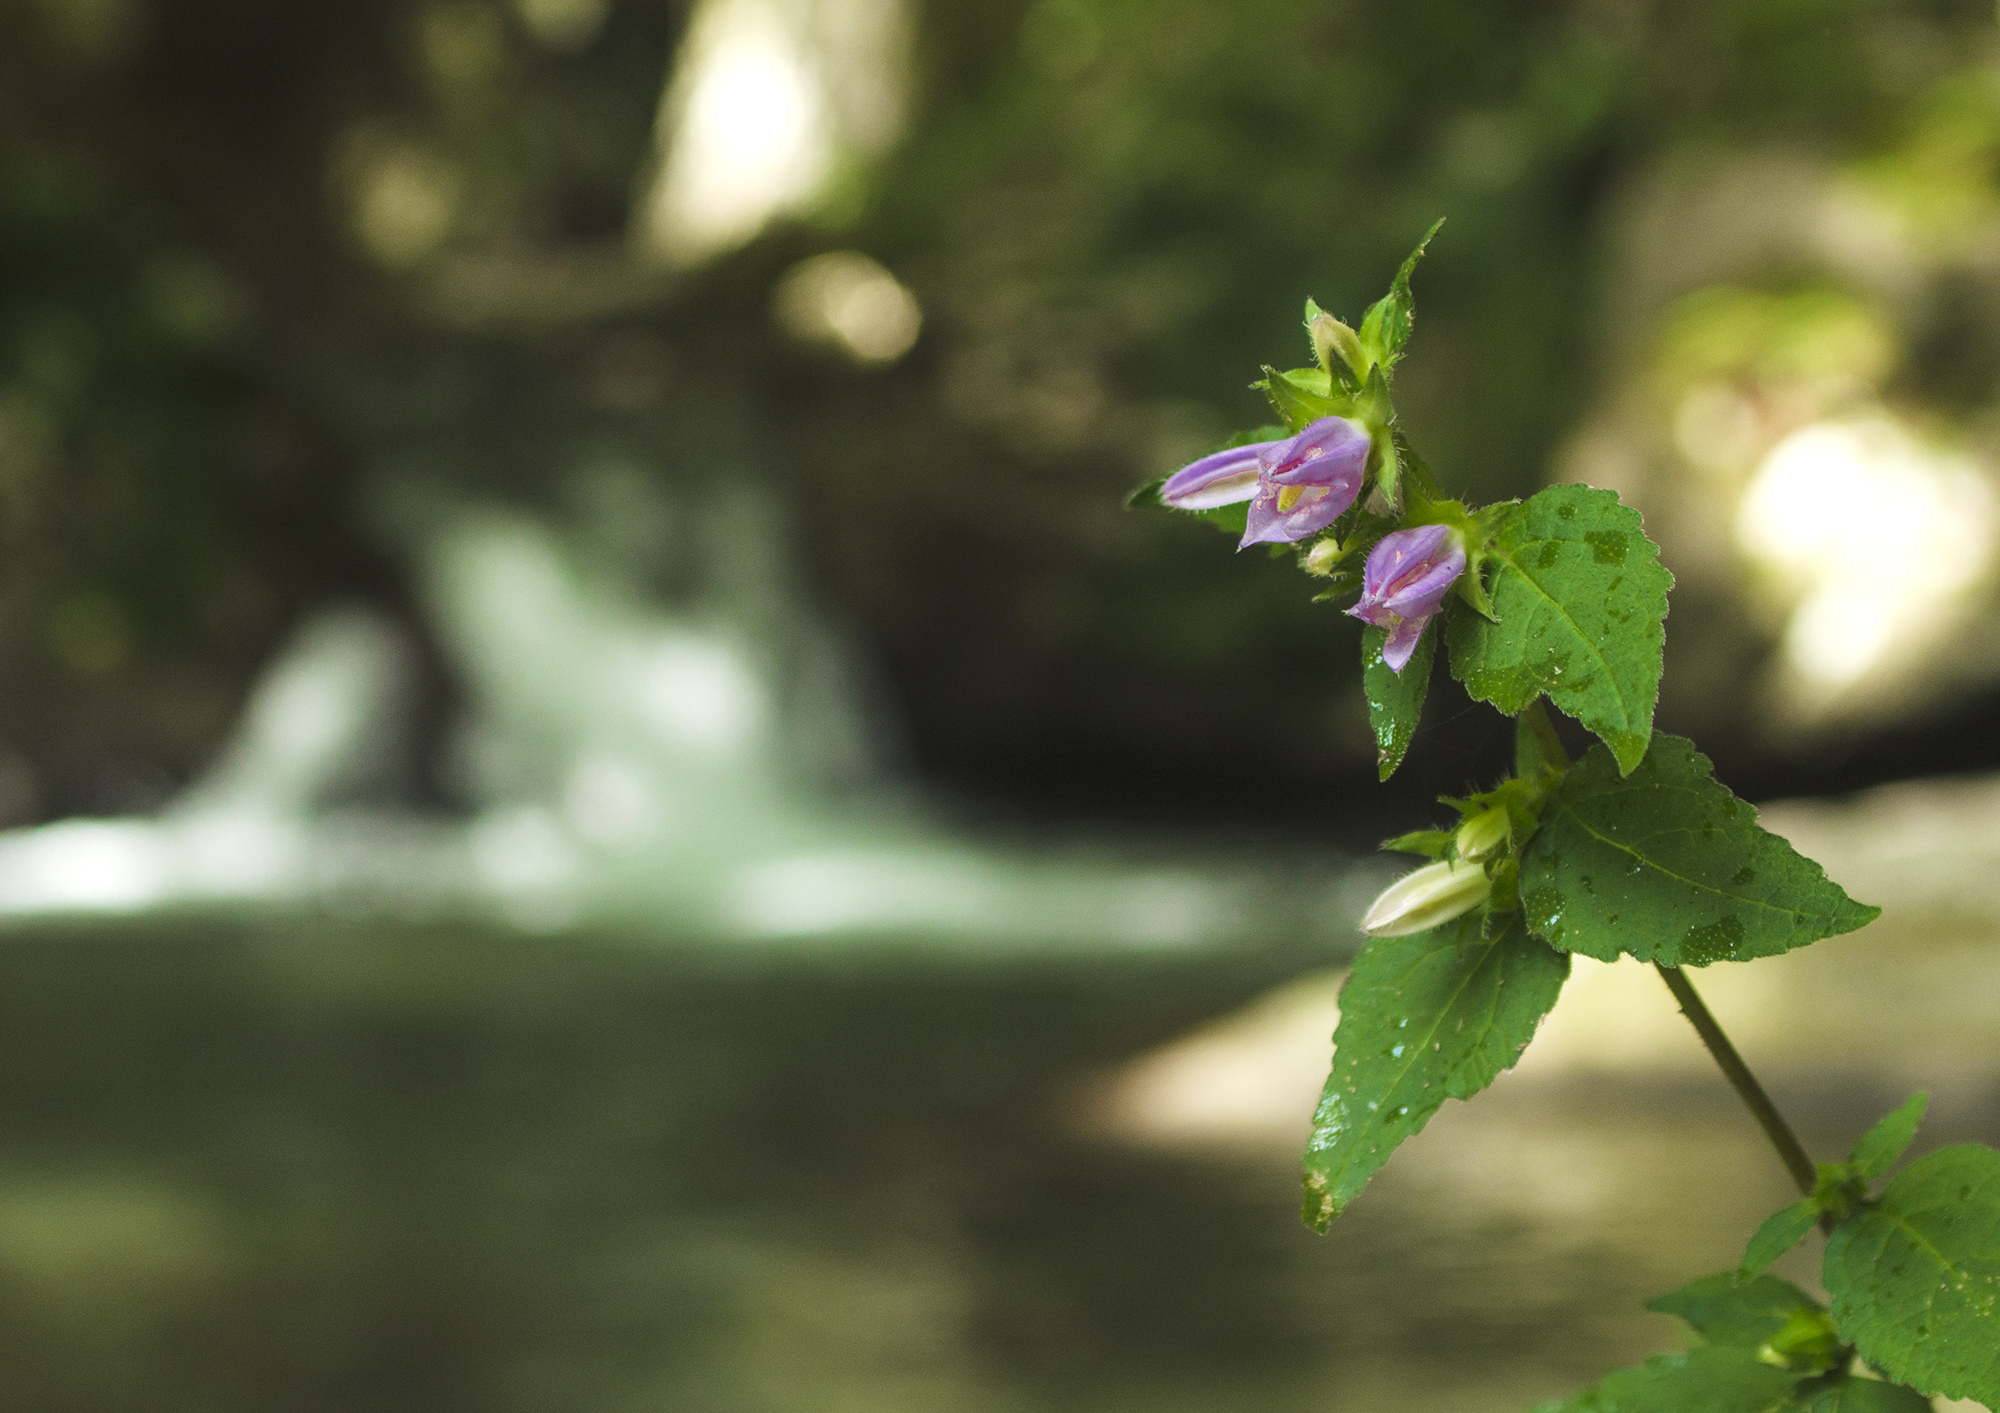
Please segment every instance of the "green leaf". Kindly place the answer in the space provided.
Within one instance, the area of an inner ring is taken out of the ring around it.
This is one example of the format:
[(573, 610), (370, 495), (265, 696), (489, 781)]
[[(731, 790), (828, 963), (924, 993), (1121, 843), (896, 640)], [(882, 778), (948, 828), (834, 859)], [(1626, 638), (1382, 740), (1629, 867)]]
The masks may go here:
[(1530, 926), (1553, 946), (1609, 961), (1621, 954), (1678, 967), (1773, 955), (1866, 925), (1880, 910), (1855, 902), (1814, 863), (1756, 824), (1755, 810), (1711, 778), (1709, 761), (1682, 738), (1662, 734), (1631, 778), (1622, 780), (1611, 754), (1602, 746), (1592, 748), (1551, 793), (1539, 829), (1522, 855), (1521, 886)]
[(1671, 575), (1657, 560), (1657, 547), (1643, 535), (1641, 517), (1609, 491), (1570, 485), (1548, 488), (1512, 510), (1497, 527), (1488, 562), (1495, 567), (1488, 593), (1497, 623), (1473, 614), (1456, 614), (1448, 635), (1451, 669), (1471, 695), (1515, 716), (1540, 694), (1602, 738), (1615, 751), (1622, 772), (1630, 773), (1647, 749), (1658, 691)]
[(1398, 362), (1412, 332), (1414, 320), (1414, 301), (1410, 286), (1414, 271), (1430, 242), (1444, 222), (1442, 218), (1432, 225), (1398, 271), (1387, 294), (1367, 311), (1358, 333), (1363, 346), (1386, 373)]
[(1913, 1163), (1888, 1184), (1878, 1201), (1839, 1225), (1829, 1242), (1822, 1274), (1837, 1325), (1863, 1358), (1897, 1380), (1923, 1391), (2000, 1407), (2000, 1153), (1979, 1145), (1961, 1145), (1939, 1151)]
[(1438, 636), (1435, 625), (1427, 625), (1400, 675), (1383, 662), (1382, 651), (1388, 635), (1385, 629), (1369, 625), (1363, 635), (1364, 688), (1369, 704), (1371, 724), (1378, 751), (1378, 776), (1386, 782), (1403, 761), (1418, 725), (1430, 677)]
[(1803, 1402), (1805, 1413), (1932, 1413), (1933, 1405), (1929, 1398), (1905, 1386), (1851, 1375)]
[(1305, 1157), (1305, 1220), (1322, 1232), (1401, 1142), (1418, 1132), (1447, 1098), (1469, 1098), (1515, 1062), (1558, 995), (1568, 972), (1568, 960), (1525, 932), (1517, 913), (1491, 939), (1482, 935), (1483, 915), (1476, 912), (1429, 932), (1368, 942), (1342, 991), (1333, 1065), (1316, 1113)]
[(1783, 1209), (1765, 1220), (1750, 1240), (1737, 1274), (1739, 1279), (1748, 1280), (1759, 1275), (1778, 1259), (1798, 1245), (1819, 1221), (1820, 1208), (1812, 1199), (1808, 1198)]
[(1682, 1354), (1656, 1357), (1639, 1366), (1610, 1374), (1598, 1386), (1564, 1402), (1544, 1405), (1537, 1413), (1790, 1413), (1801, 1408), (1794, 1395), (1803, 1381), (1798, 1373), (1761, 1362), (1752, 1350), (1705, 1344)]
[(1346, 399), (1336, 400), (1332, 393), (1328, 375), (1320, 369), (1304, 369), (1281, 372), (1266, 365), (1264, 380), (1252, 386), (1264, 391), (1273, 408), (1285, 425), (1289, 434), (1296, 434), (1315, 421), (1328, 416), (1344, 415), (1349, 405)]
[(1929, 1093), (1919, 1092), (1869, 1130), (1855, 1145), (1850, 1156), (1849, 1165), (1858, 1176), (1865, 1179), (1877, 1177), (1892, 1167), (1910, 1145), (1927, 1108)]
[(1779, 1332), (1797, 1310), (1819, 1310), (1817, 1302), (1789, 1282), (1765, 1274), (1746, 1281), (1731, 1271), (1698, 1279), (1676, 1291), (1648, 1302), (1646, 1309), (1682, 1318), (1710, 1343), (1754, 1350)]
[(1438, 830), (1424, 830), (1411, 832), (1383, 842), (1381, 848), (1388, 851), (1418, 854), (1436, 860), (1442, 858), (1452, 843), (1453, 836), (1450, 832)]

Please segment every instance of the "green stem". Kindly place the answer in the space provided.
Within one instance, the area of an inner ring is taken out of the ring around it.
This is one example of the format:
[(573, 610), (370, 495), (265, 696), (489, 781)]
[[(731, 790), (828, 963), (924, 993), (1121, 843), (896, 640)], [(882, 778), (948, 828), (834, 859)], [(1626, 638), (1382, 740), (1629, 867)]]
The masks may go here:
[(1544, 704), (1544, 699), (1538, 696), (1522, 713), (1521, 719), (1532, 733), (1546, 760), (1560, 769), (1566, 769), (1570, 764), (1570, 759), (1560, 739)]
[(1656, 962), (1657, 970), (1722, 1071), (1768, 1137), (1803, 1194), (1810, 1196), (1817, 1186), (1817, 1169), (1792, 1129), (1754, 1076), (1681, 969)]

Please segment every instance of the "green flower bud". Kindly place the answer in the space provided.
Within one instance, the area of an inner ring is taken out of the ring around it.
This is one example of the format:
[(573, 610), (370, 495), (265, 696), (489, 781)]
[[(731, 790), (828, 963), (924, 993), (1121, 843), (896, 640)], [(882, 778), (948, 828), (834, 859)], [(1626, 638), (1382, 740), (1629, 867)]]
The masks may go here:
[(1313, 317), (1307, 326), (1317, 358), (1330, 374), (1338, 377), (1331, 360), (1336, 354), (1357, 380), (1365, 379), (1371, 362), (1355, 331), (1332, 315), (1321, 312)]
[(1456, 833), (1456, 847), (1459, 858), (1471, 860), (1482, 859), (1506, 846), (1510, 837), (1510, 820), (1505, 806), (1495, 806), (1464, 819)]

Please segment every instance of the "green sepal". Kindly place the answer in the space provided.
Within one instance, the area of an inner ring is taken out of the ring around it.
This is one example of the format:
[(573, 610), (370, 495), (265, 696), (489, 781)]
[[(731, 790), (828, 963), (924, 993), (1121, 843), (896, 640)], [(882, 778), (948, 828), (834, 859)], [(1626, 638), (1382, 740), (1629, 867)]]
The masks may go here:
[(1828, 1243), (1822, 1274), (1837, 1326), (1865, 1360), (1894, 1379), (1923, 1392), (2000, 1407), (2000, 1152), (1970, 1143), (1944, 1149), (1913, 1162), (1889, 1182), (1877, 1201), (1863, 1206), (1838, 1225)]
[(1819, 1221), (1821, 1209), (1810, 1196), (1783, 1209), (1765, 1220), (1750, 1240), (1737, 1273), (1738, 1280), (1747, 1281), (1762, 1274), (1771, 1264), (1797, 1246)]
[(1399, 361), (1413, 329), (1414, 301), (1410, 286), (1414, 271), (1430, 242), (1444, 222), (1441, 217), (1425, 234), (1397, 272), (1386, 295), (1369, 308), (1358, 331), (1361, 346), (1375, 366), (1387, 373)]
[(1512, 500), (1485, 507), (1469, 515), (1465, 537), (1467, 564), (1455, 587), (1458, 596), (1473, 610), (1489, 621), (1497, 624), (1499, 620), (1486, 585), (1492, 542), (1501, 524), (1520, 502)]
[(1485, 936), (1482, 914), (1475, 911), (1429, 932), (1369, 940), (1342, 991), (1333, 1065), (1317, 1108), (1305, 1157), (1304, 1220), (1323, 1232), (1401, 1142), (1419, 1132), (1447, 1098), (1467, 1099), (1515, 1064), (1568, 977), (1569, 960), (1525, 932), (1516, 913), (1498, 936)]
[(1829, 1314), (1815, 1306), (1794, 1310), (1780, 1329), (1758, 1347), (1757, 1356), (1762, 1362), (1808, 1375), (1824, 1374), (1851, 1362), (1852, 1351), (1841, 1339)]
[(1254, 389), (1262, 391), (1285, 426), (1287, 435), (1295, 435), (1313, 422), (1327, 416), (1342, 415), (1349, 398), (1333, 396), (1328, 375), (1320, 369), (1303, 369), (1281, 372), (1266, 364), (1263, 379), (1251, 385)]
[(1381, 366), (1371, 367), (1361, 392), (1355, 397), (1356, 414), (1370, 430), (1371, 438), (1367, 475), (1383, 508), (1393, 516), (1400, 505), (1402, 463), (1397, 438), (1392, 431), (1393, 413), (1387, 381)]
[(1362, 636), (1363, 683), (1370, 710), (1371, 728), (1378, 750), (1378, 779), (1386, 782), (1404, 760), (1420, 720), (1440, 634), (1434, 624), (1426, 624), (1402, 672), (1393, 671), (1382, 658), (1388, 630), (1369, 624)]
[(1756, 1350), (1783, 1329), (1796, 1311), (1821, 1309), (1813, 1299), (1792, 1283), (1764, 1274), (1744, 1281), (1736, 1271), (1698, 1278), (1684, 1287), (1648, 1302), (1645, 1309), (1681, 1318), (1709, 1343)]
[(1866, 1179), (1876, 1178), (1893, 1166), (1911, 1144), (1927, 1108), (1929, 1095), (1920, 1091), (1875, 1125), (1857, 1141), (1849, 1157), (1848, 1166), (1857, 1178)]
[(1443, 499), (1443, 493), (1425, 461), (1416, 450), (1412, 442), (1399, 430), (1391, 428), (1391, 436), (1401, 468), (1403, 480), (1414, 487), (1423, 498), (1434, 501)]
[(1435, 860), (1443, 859), (1454, 838), (1452, 832), (1439, 830), (1422, 830), (1411, 832), (1383, 842), (1379, 847), (1385, 851), (1416, 854)]

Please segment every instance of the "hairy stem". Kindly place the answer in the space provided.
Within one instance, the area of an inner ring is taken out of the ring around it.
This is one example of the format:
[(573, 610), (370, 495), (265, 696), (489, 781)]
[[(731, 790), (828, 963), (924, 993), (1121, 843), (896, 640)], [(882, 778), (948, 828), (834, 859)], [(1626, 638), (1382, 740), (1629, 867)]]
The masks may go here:
[(1770, 1140), (1802, 1193), (1810, 1196), (1816, 1188), (1817, 1170), (1801, 1143), (1680, 968), (1655, 963), (1660, 974), (1723, 1073)]

